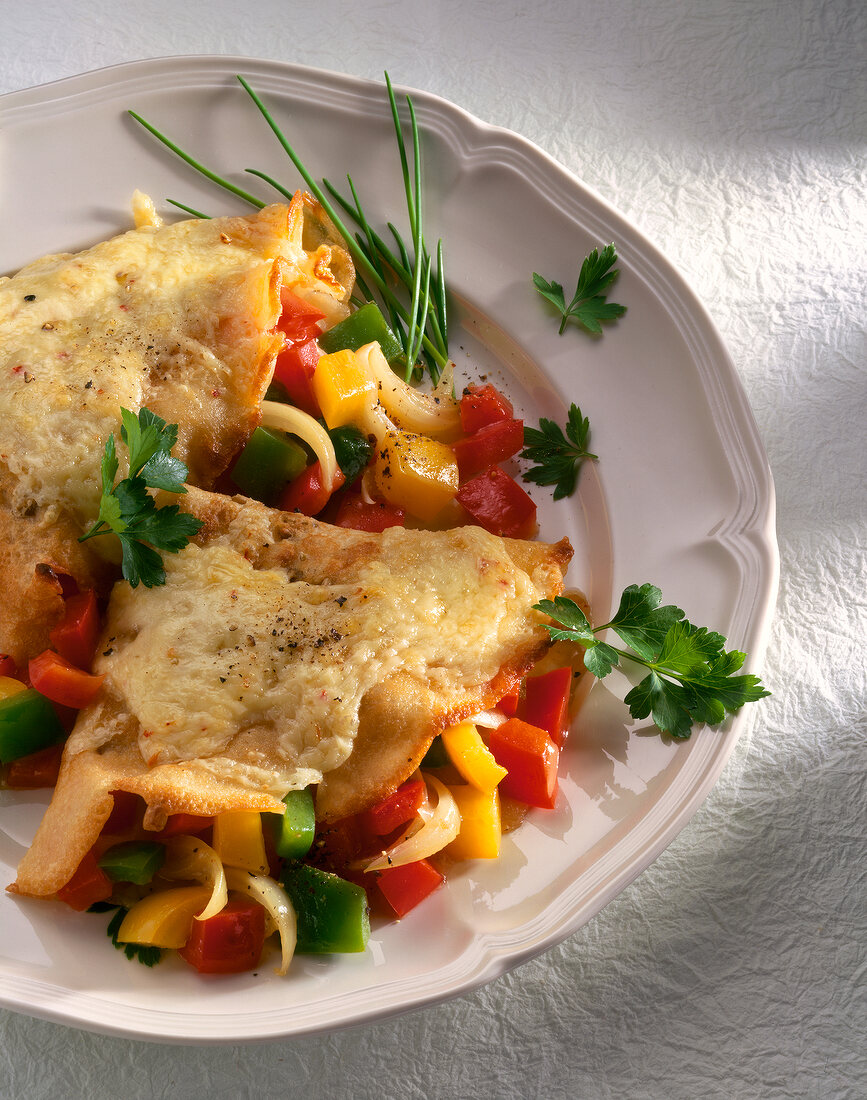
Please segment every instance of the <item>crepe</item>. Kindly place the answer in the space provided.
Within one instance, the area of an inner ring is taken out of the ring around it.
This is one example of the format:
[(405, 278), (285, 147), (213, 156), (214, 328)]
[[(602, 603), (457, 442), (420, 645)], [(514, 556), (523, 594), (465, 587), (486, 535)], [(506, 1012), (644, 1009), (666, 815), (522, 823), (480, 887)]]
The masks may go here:
[(205, 522), (195, 541), (177, 555), (166, 556), (166, 585), (149, 590), (118, 583), (112, 595), (95, 671), (106, 676), (99, 699), (81, 713), (66, 748), (54, 798), (18, 873), (17, 892), (50, 896), (67, 882), (112, 812), (112, 790), (132, 791), (146, 800), (145, 827), (159, 830), (172, 813), (211, 814), (240, 809), (281, 812), (285, 791), (317, 783), (317, 819), (330, 822), (362, 810), (385, 797), (414, 772), (437, 732), (494, 704), (512, 689), (550, 644), (535, 602), (558, 595), (571, 552), (567, 539), (555, 545), (498, 538), (474, 526), (435, 532), (392, 528), (378, 534), (343, 529), (251, 501), (191, 490), (181, 506)]
[[(101, 491), (100, 464), (106, 440), (112, 432), (119, 443), (120, 407), (136, 412), (144, 406), (180, 428), (175, 454), (188, 464), (191, 484), (210, 487), (238, 453), (261, 418), (260, 405), (284, 339), (277, 327), (281, 311), (281, 291), (285, 286), (316, 303), (332, 324), (344, 317), (354, 276), (351, 263), (317, 204), (299, 193), (289, 206), (273, 205), (252, 216), (186, 220), (167, 226), (146, 224), (80, 253), (44, 257), (0, 283), (0, 565), (4, 570), (3, 598), (0, 602), (0, 649), (21, 664), (47, 645), (49, 632), (63, 614), (62, 597), (50, 578), (64, 575), (105, 595), (114, 571), (98, 555), (111, 551), (111, 540), (97, 540), (80, 547), (75, 540), (96, 518)], [(126, 451), (119, 445), (122, 470)]]

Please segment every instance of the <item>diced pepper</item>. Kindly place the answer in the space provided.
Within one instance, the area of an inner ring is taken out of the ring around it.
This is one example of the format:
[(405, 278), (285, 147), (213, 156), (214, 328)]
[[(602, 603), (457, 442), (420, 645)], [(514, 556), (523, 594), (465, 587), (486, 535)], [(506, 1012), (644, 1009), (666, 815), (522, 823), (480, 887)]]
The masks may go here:
[(179, 951), (180, 956), (201, 973), (239, 973), (255, 969), (261, 958), (265, 935), (265, 909), (254, 901), (231, 898), (220, 912), (203, 921), (193, 921), (188, 941)]
[(356, 421), (367, 407), (375, 403), (376, 393), (376, 382), (367, 368), (359, 361), (352, 350), (343, 350), (324, 355), (319, 359), (312, 381), (312, 389), (328, 428), (333, 429)]
[(506, 769), (498, 764), (484, 743), (475, 726), (469, 722), (463, 722), (444, 731), (441, 736), (443, 743), (452, 762), (464, 779), (479, 790), (485, 792), (493, 791), (506, 774)]
[(370, 302), (321, 335), (319, 342), (323, 350), (330, 353), (345, 349), (356, 350), (372, 342), (377, 342), (386, 360), (390, 362), (401, 357), (403, 353), (402, 346), (387, 324), (381, 312), (375, 303)]
[(315, 834), (315, 811), (312, 791), (308, 789), (289, 791), (282, 800), (286, 807), (284, 815), (270, 814), (274, 829), (275, 850), (278, 856), (289, 859), (299, 859), (306, 855), (312, 846)]
[(405, 518), (404, 510), (383, 502), (366, 502), (358, 495), (346, 495), (341, 502), (334, 522), (336, 526), (357, 530), (372, 532), (380, 532), (392, 526), (404, 526)]
[(19, 790), (50, 788), (56, 785), (62, 758), (63, 745), (56, 744), (18, 759), (9, 764), (6, 773), (6, 787)]
[(211, 897), (211, 888), (202, 886), (185, 886), (149, 894), (131, 907), (121, 923), (117, 936), (118, 942), (129, 942), (159, 947), (177, 949), (182, 947), (188, 942), (195, 916), (204, 910)]
[(527, 723), (518, 718), (513, 718), (490, 732), (489, 747), (497, 762), (507, 769), (508, 774), (502, 781), (499, 788), (504, 797), (512, 798), (530, 805), (545, 808), (553, 808), (556, 800), (559, 750), (544, 730)]
[(398, 918), (402, 918), (444, 882), (444, 876), (433, 867), (425, 858), (416, 862), (388, 869), (379, 873), (377, 880), (377, 885)]
[(466, 482), (457, 492), (457, 499), (478, 525), (496, 535), (523, 539), (530, 538), (536, 531), (536, 505), (518, 483), (496, 465)]
[(495, 422), (481, 428), (473, 434), (456, 442), (453, 446), (461, 479), (463, 480), (497, 463), (504, 462), (522, 450), (524, 437), (523, 420), (509, 419)]
[(344, 425), (328, 431), (333, 444), (336, 458), (347, 484), (352, 484), (362, 472), (369, 463), (372, 453), (372, 447), (368, 438), (358, 429), (350, 425)]
[(217, 814), (214, 820), (212, 846), (226, 866), (241, 868), (255, 874), (267, 874), (269, 869), (263, 834), (261, 816), (258, 811), (236, 811)]
[(49, 636), (52, 644), (61, 656), (78, 667), (86, 670), (90, 668), (97, 644), (100, 626), (99, 610), (95, 591), (91, 589), (71, 596), (65, 601), (64, 618), (61, 623), (52, 630)]
[(113, 846), (106, 850), (98, 860), (98, 864), (111, 880), (119, 882), (127, 882), (140, 885), (150, 882), (154, 875), (163, 865), (165, 858), (165, 846), (159, 843), (144, 841), (133, 841)]
[(273, 382), (282, 387), (291, 404), (318, 419), (321, 413), (312, 388), (312, 381), (317, 365), (322, 353), (316, 338), (310, 338), (296, 343), (289, 343), (278, 355), (275, 364)]
[(374, 836), (386, 836), (407, 823), (415, 816), (424, 799), (425, 793), (425, 782), (420, 778), (405, 783), (390, 795), (366, 811), (364, 824)]
[(297, 915), (298, 936), (296, 952), (306, 954), (362, 952), (366, 947), (369, 936), (369, 913), (366, 893), (364, 889), (335, 875), (304, 864), (293, 863), (284, 868), (282, 881)]
[(471, 434), (488, 425), (499, 421), (512, 419), (513, 415), (513, 406), (504, 395), (491, 384), (481, 386), (471, 385), (465, 390), (460, 403), (461, 422), (464, 433)]
[(113, 800), (113, 807), (110, 815), (103, 827), (102, 833), (110, 836), (121, 834), (141, 825), (145, 806), (145, 802), (140, 796), (124, 791), (118, 790), (111, 792)]
[(501, 835), (501, 820), (498, 788), (485, 793), (472, 786), (449, 786), (461, 816), (460, 832), (447, 848), (448, 853), (456, 859), (467, 859), (496, 858), (499, 854)]
[(417, 434), (395, 430), (388, 432), (377, 450), (374, 465), (375, 480), (380, 493), (389, 503), (426, 522), (432, 521), (451, 502), (458, 490), (459, 478), (457, 465), (452, 448), (446, 444)]
[(9, 655), (0, 655), (0, 678), (17, 678), (17, 667), (13, 658)]
[(187, 834), (194, 835), (201, 835), (213, 826), (215, 818), (211, 816), (203, 816), (184, 813), (177, 813), (169, 816), (163, 829), (154, 834), (154, 838), (161, 840), (168, 839), (174, 836)]
[(22, 685), (11, 694), (0, 700), (0, 762), (7, 763), (32, 754), (64, 739), (65, 732), (49, 700), (34, 689), (27, 689)]
[(436, 736), (431, 743), (421, 763), (421, 768), (440, 768), (449, 765), (449, 758), (440, 736)]
[(307, 462), (307, 456), (300, 444), (290, 438), (284, 433), (257, 426), (231, 471), (232, 480), (243, 493), (265, 503), (273, 503), (285, 486), (303, 471)]
[(49, 699), (64, 706), (80, 709), (93, 701), (100, 689), (105, 675), (92, 675), (73, 665), (53, 650), (46, 650), (29, 661), (29, 676), (34, 688)]
[(517, 713), (522, 720), (547, 732), (549, 736), (560, 749), (563, 745), (568, 724), (569, 699), (572, 680), (572, 669), (567, 667), (552, 670), (542, 675), (528, 677), (525, 682), (525, 693)]
[(281, 291), (281, 314), (277, 328), (291, 341), (295, 342), (318, 336), (320, 332), (320, 323), (326, 315), (319, 309), (284, 287)]
[(328, 487), (324, 484), (320, 462), (317, 460), (286, 486), (278, 501), (277, 507), (284, 511), (296, 511), (309, 516), (315, 516), (324, 509), (333, 493), (342, 486), (345, 480), (342, 471), (338, 470), (332, 486)]
[(497, 709), (507, 716), (515, 716), (519, 704), (520, 694), (520, 685), (516, 684), (514, 688), (500, 699), (497, 704)]
[(27, 685), (17, 678), (9, 676), (2, 676), (0, 679), (0, 700), (10, 698), (27, 690)]
[(57, 898), (78, 911), (84, 911), (97, 902), (107, 900), (113, 892), (113, 883), (99, 866), (94, 853), (91, 849), (84, 857), (70, 880), (57, 893)]

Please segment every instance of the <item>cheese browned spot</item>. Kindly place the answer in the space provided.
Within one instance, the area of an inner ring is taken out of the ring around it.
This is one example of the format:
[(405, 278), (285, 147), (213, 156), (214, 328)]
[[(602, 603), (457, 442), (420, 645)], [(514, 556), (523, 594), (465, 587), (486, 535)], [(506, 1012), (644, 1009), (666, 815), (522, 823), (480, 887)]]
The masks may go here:
[[(67, 746), (55, 799), (19, 872), (17, 888), (22, 893), (51, 894), (64, 883), (97, 836), (111, 808), (108, 791), (120, 789), (140, 793), (148, 803), (148, 821), (158, 828), (169, 812), (211, 813), (243, 808), (280, 811), (284, 792), (318, 782), (317, 814), (329, 821), (360, 811), (397, 787), (417, 766), (436, 733), (460, 719), (495, 704), (547, 648), (547, 634), (533, 604), (559, 594), (571, 550), (565, 540), (556, 546), (500, 539), (476, 527), (434, 532), (392, 528), (380, 534), (344, 530), (298, 515), (275, 512), (245, 498), (230, 499), (192, 490), (183, 505), (206, 522), (197, 542), (166, 562), (166, 586), (149, 590), (116, 586), (96, 669), (106, 676), (101, 700), (82, 713)], [(59, 813), (74, 814), (73, 827), (59, 828)]]
[[(334, 321), (345, 315), (353, 277), (351, 263), (337, 244), (323, 244), (328, 228), (320, 213), (299, 194), (290, 205), (269, 206), (254, 216), (188, 220), (165, 226), (147, 224), (79, 253), (45, 257), (0, 282), (0, 558), (17, 562), (0, 616), (0, 649), (22, 659), (29, 655), (25, 636), (34, 633), (21, 616), (21, 601), (39, 565), (48, 564), (88, 584), (101, 569), (95, 555), (113, 552), (112, 540), (96, 540), (77, 552), (68, 542), (95, 520), (101, 492), (100, 465), (107, 436), (115, 434), (123, 472), (125, 453), (119, 437), (121, 407), (136, 411), (145, 406), (180, 428), (176, 454), (188, 464), (190, 483), (210, 487), (244, 444), (260, 418), (260, 404), (284, 339), (276, 328), (281, 313), (280, 288), (287, 285), (321, 305)], [(3, 515), (26, 522), (26, 554)], [(57, 546), (58, 529), (67, 532), (66, 549)]]

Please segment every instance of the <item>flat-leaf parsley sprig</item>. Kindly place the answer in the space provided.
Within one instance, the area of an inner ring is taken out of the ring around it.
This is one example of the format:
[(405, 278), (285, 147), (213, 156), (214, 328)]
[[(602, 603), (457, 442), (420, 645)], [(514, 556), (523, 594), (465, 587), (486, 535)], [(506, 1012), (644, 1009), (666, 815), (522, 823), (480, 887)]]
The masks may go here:
[[(624, 590), (617, 613), (610, 622), (594, 628), (580, 607), (566, 596), (542, 601), (534, 606), (560, 625), (546, 625), (553, 640), (572, 640), (585, 647), (584, 663), (589, 672), (601, 680), (625, 659), (648, 668), (648, 675), (624, 697), (633, 718), (643, 719), (650, 715), (658, 728), (677, 739), (689, 739), (694, 722), (716, 725), (748, 703), (770, 695), (755, 674), (734, 675), (742, 666), (747, 655), (736, 650), (724, 651), (725, 638), (721, 634), (691, 625), (684, 617), (684, 612), (673, 605), (660, 606), (661, 590), (651, 584), (631, 585)], [(631, 652), (605, 643), (596, 636), (610, 628), (630, 647)]]
[(539, 428), (524, 427), (524, 447), (520, 457), (536, 464), (523, 475), (523, 479), (542, 486), (555, 485), (553, 500), (558, 500), (574, 492), (581, 463), (586, 459), (596, 460), (598, 456), (587, 450), (590, 430), (589, 418), (584, 417), (579, 407), (573, 402), (569, 410), (565, 432), (555, 421), (544, 418), (540, 419)]
[(569, 320), (574, 319), (578, 325), (592, 335), (602, 335), (602, 323), (614, 320), (626, 313), (626, 306), (606, 301), (607, 290), (619, 275), (619, 269), (613, 267), (618, 257), (613, 243), (604, 247), (601, 253), (594, 248), (582, 262), (576, 292), (567, 307), (563, 286), (555, 281), (549, 282), (537, 273), (532, 274), (533, 283), (538, 292), (555, 306), (562, 316), (558, 332), (562, 335)]
[(200, 529), (202, 521), (181, 512), (176, 504), (158, 508), (147, 488), (161, 489), (177, 494), (186, 494), (185, 482), (188, 472), (187, 464), (170, 454), (177, 441), (178, 424), (170, 425), (145, 407), (137, 415), (122, 407), (121, 438), (129, 451), (129, 476), (114, 484), (119, 465), (113, 433), (107, 440), (101, 465), (102, 489), (98, 520), (78, 541), (82, 542), (98, 535), (115, 533), (122, 544), (122, 574), (134, 589), (141, 582), (148, 588), (165, 584), (165, 573), (159, 551), (179, 552)]

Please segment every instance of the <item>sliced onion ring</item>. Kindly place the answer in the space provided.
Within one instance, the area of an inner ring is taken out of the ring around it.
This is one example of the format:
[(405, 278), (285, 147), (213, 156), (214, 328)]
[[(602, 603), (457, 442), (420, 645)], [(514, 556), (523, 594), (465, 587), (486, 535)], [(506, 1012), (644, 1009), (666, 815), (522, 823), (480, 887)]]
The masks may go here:
[(433, 775), (425, 775), (425, 781), (437, 796), (437, 802), (428, 819), (415, 831), (408, 831), (389, 849), (378, 856), (357, 865), (366, 871), (383, 870), (416, 862), (438, 852), (457, 837), (461, 823), (460, 814), (454, 799), (443, 783)]
[(262, 415), (262, 426), (281, 430), (296, 436), (309, 445), (320, 462), (324, 484), (331, 487), (338, 469), (338, 465), (333, 444), (326, 430), (310, 415), (292, 406), (270, 401), (263, 401), (261, 405)]
[(159, 872), (161, 876), (170, 880), (195, 880), (212, 889), (211, 897), (207, 905), (194, 919), (205, 920), (219, 913), (225, 906), (228, 898), (227, 881), (222, 862), (214, 849), (199, 838), (191, 835), (179, 835), (166, 842), (166, 860)]
[(447, 365), (435, 389), (429, 393), (415, 388), (398, 377), (388, 364), (378, 343), (373, 342), (358, 349), (355, 354), (357, 362), (364, 365), (376, 381), (381, 405), (398, 426), (406, 430), (448, 442), (458, 438), (461, 432), (460, 405), (452, 396), (453, 366), (451, 362)]
[(282, 956), (281, 965), (275, 970), (278, 975), (285, 975), (292, 959), (297, 941), (297, 923), (295, 911), (286, 893), (281, 886), (269, 877), (236, 868), (226, 868), (225, 872), (228, 885), (232, 890), (247, 893), (266, 909), (280, 935)]

